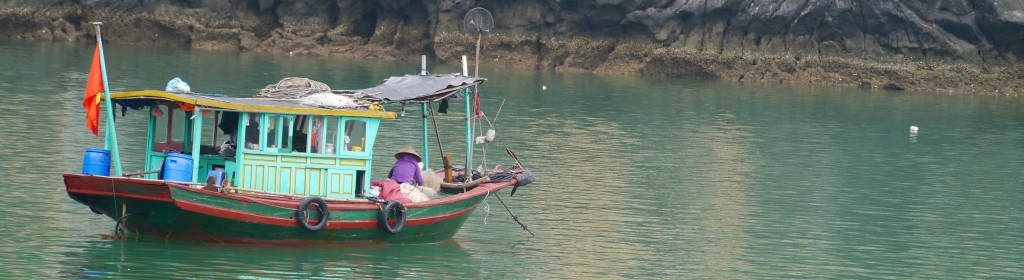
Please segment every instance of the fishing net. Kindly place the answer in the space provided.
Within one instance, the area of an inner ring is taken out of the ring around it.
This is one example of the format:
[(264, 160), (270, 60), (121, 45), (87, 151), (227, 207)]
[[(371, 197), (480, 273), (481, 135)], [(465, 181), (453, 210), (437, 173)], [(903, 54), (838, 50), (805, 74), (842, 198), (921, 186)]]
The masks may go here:
[(490, 181), (510, 181), (514, 178), (517, 178), (516, 174), (509, 172), (497, 172), (489, 175)]
[(284, 99), (297, 99), (305, 97), (312, 94), (325, 93), (331, 90), (329, 86), (321, 82), (305, 78), (289, 77), (283, 79), (277, 83), (268, 85), (257, 94), (256, 97), (261, 98)]
[(370, 106), (379, 103), (370, 96), (360, 93), (333, 93), (328, 85), (308, 78), (289, 77), (283, 79), (277, 83), (268, 85), (258, 93), (255, 97), (300, 104), (310, 106), (331, 109), (351, 109)]
[(354, 99), (344, 95), (329, 93), (316, 93), (300, 98), (299, 101), (303, 105), (337, 109), (362, 107), (365, 102), (358, 102)]

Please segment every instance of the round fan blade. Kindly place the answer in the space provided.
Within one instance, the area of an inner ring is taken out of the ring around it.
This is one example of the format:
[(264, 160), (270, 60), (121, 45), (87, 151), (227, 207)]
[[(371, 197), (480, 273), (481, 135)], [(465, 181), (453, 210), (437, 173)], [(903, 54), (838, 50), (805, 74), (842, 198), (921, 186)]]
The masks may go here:
[(483, 35), (488, 34), (493, 27), (494, 23), (493, 17), (489, 11), (483, 8), (478, 7), (470, 10), (466, 15), (464, 22), (464, 30), (472, 36)]

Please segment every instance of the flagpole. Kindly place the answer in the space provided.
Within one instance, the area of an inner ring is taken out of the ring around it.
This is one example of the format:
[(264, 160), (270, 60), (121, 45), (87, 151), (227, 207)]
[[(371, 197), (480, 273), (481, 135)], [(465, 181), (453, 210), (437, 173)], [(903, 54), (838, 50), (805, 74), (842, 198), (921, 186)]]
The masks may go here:
[(101, 22), (94, 22), (92, 23), (96, 28), (96, 37), (100, 55), (100, 61), (104, 94), (105, 105), (107, 109), (107, 128), (105, 132), (105, 148), (111, 151), (111, 160), (114, 166), (114, 176), (117, 177), (122, 176), (122, 172), (115, 126), (114, 119), (114, 108), (111, 100), (110, 95), (105, 64), (104, 54), (102, 49)]

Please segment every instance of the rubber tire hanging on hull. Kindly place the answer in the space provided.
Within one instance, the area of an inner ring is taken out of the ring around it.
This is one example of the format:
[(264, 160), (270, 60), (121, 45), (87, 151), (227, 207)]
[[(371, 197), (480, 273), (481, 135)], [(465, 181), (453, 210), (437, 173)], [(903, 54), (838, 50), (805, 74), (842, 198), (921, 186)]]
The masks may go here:
[[(404, 227), (407, 218), (406, 213), (406, 208), (400, 201), (394, 200), (390, 200), (381, 206), (379, 213), (379, 219), (378, 219), (380, 227), (386, 232), (393, 234), (399, 233)], [(395, 225), (392, 227), (388, 221), (389, 213), (392, 209), (396, 210)]]
[[(310, 196), (303, 199), (296, 212), (296, 219), (301, 226), (307, 230), (312, 231), (320, 230), (326, 226), (330, 217), (330, 212), (327, 203), (321, 198), (317, 196)], [(317, 204), (320, 212), (322, 213), (321, 218), (317, 224), (313, 225), (308, 224), (306, 212), (311, 204)]]

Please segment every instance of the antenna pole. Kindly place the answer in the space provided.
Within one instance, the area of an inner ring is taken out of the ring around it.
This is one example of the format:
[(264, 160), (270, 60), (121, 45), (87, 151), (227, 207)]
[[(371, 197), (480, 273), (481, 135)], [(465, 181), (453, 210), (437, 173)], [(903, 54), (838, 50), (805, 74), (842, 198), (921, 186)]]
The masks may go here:
[[(476, 44), (475, 65), (475, 77), (479, 78), (479, 71), (480, 49), (483, 31), (478, 28), (478, 36)], [(465, 170), (465, 182), (468, 182), (472, 180), (472, 172), (471, 174), (472, 167), (468, 161)], [(478, 99), (474, 101), (479, 103), (479, 96), (478, 85), (474, 85), (474, 96)], [(476, 112), (481, 108), (477, 108), (472, 112)], [(479, 117), (479, 115), (474, 115), (474, 117)], [(469, 98), (466, 99), (469, 101)]]
[(475, 77), (479, 77), (479, 68), (480, 52), (480, 48), (482, 36), (482, 31), (478, 31), (478, 36), (476, 44), (475, 65)]
[[(466, 15), (464, 22), (465, 30), (471, 37), (475, 31), (476, 39), (474, 69), (474, 77), (479, 78), (480, 52), (482, 39), (483, 35), (493, 27), (493, 19), (489, 11), (481, 7), (477, 7), (470, 10)], [(465, 172), (465, 182), (471, 181), (472, 177), (473, 139), (472, 141), (473, 124), (478, 124), (478, 118), (482, 116), (480, 109), (478, 84), (474, 84), (472, 90), (472, 96), (469, 88), (465, 88), (466, 96), (467, 146), (467, 154)], [(463, 56), (463, 74), (468, 76), (468, 72), (466, 60), (466, 56)], [(475, 104), (476, 108), (472, 108)]]

